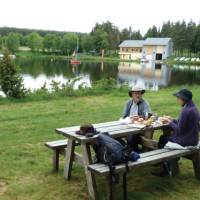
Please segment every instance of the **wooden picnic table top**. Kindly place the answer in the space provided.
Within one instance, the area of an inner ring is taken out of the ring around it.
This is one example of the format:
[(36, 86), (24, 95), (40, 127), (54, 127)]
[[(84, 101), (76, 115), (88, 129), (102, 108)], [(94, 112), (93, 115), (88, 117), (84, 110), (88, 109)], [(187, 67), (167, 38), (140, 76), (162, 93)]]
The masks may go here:
[[(119, 121), (112, 121), (110, 122), (99, 123), (93, 124), (93, 125), (96, 130), (102, 132), (107, 132), (114, 137), (121, 137), (126, 136), (129, 134), (135, 134), (144, 133), (144, 131), (150, 130), (154, 130), (161, 129), (169, 125), (161, 125), (157, 124), (152, 126), (148, 126), (144, 128), (138, 128), (132, 127), (127, 124), (123, 124)], [(80, 135), (76, 134), (76, 131), (80, 129), (80, 126), (71, 126), (73, 127), (58, 128), (57, 127), (56, 132), (65, 136), (65, 137), (72, 138), (81, 142), (92, 142), (97, 135), (92, 137), (87, 137)]]

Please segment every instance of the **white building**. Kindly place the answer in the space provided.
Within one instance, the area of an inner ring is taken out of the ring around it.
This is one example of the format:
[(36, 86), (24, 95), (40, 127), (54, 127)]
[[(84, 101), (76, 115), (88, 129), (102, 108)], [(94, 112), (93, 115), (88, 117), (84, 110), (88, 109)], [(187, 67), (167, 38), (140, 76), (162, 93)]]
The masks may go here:
[(166, 59), (172, 55), (173, 51), (173, 43), (171, 38), (148, 38), (144, 40), (126, 40), (122, 42), (119, 46), (120, 50), (119, 53), (120, 59), (129, 60), (143, 59), (152, 60), (162, 60)]

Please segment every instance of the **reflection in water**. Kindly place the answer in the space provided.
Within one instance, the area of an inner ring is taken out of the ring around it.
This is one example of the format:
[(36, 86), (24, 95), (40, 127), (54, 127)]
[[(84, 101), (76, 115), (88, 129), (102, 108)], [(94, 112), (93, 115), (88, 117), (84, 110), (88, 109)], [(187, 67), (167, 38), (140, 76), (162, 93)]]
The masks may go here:
[[(26, 88), (30, 88), (32, 90), (38, 89), (42, 87), (45, 84), (47, 88), (51, 88), (51, 84), (53, 80), (54, 81), (61, 83), (59, 84), (65, 84), (65, 83), (70, 80), (66, 78), (62, 75), (56, 75), (53, 77), (48, 77), (43, 74), (38, 76), (36, 77), (38, 78), (33, 78), (31, 75), (27, 74), (22, 74), (24, 80), (24, 84)], [(77, 77), (81, 79), (79, 79), (75, 82), (74, 87), (74, 89), (78, 89), (78, 88), (80, 85), (84, 87), (91, 87), (90, 77), (87, 75), (81, 75)]]
[(132, 86), (139, 83), (142, 84), (146, 87), (146, 89), (154, 90), (158, 90), (159, 87), (166, 87), (169, 83), (171, 75), (171, 69), (164, 64), (160, 64), (152, 62), (138, 64), (140, 63), (131, 63), (123, 62), (119, 64), (118, 69), (118, 78), (121, 83), (127, 83)]
[(200, 84), (200, 66), (196, 66), (192, 65), (193, 66), (185, 65), (174, 65), (172, 71), (172, 76), (171, 78), (170, 85), (174, 85), (175, 84), (179, 85), (190, 84)]
[(120, 85), (121, 84), (128, 83), (130, 86), (136, 84), (138, 81), (143, 83), (147, 89), (157, 90), (161, 87), (165, 87), (169, 85), (173, 85), (196, 84), (200, 84), (200, 67), (193, 66), (181, 65), (168, 66), (164, 64), (146, 63), (139, 64), (135, 63), (128, 63), (124, 62), (120, 63), (116, 62), (109, 63), (103, 62), (98, 63), (88, 62), (83, 62), (78, 66), (73, 66), (69, 64), (69, 61), (60, 59), (56, 59), (52, 60), (47, 58), (33, 58), (23, 59), (22, 58), (14, 61), (20, 66), (25, 83), (25, 87), (34, 89), (42, 87), (46, 82), (47, 87), (49, 87), (52, 80), (63, 83), (74, 78), (80, 78), (80, 80), (76, 82), (75, 87), (77, 88), (79, 84), (85, 83), (85, 85), (90, 86), (93, 82), (101, 79), (112, 78), (116, 79)]
[(69, 80), (76, 78), (77, 80), (74, 86), (75, 90), (79, 85), (91, 87), (92, 82), (104, 78), (108, 78), (112, 77), (112, 78), (116, 79), (117, 75), (117, 69), (118, 63), (98, 63), (84, 62), (80, 64), (82, 65), (77, 66), (69, 64), (69, 61), (64, 60), (60, 60), (42, 59), (38, 59), (31, 58), (33, 59), (20, 59), (16, 60), (17, 64), (20, 66), (25, 85), (26, 88), (37, 89), (42, 87), (46, 82), (46, 87), (49, 88), (53, 79), (55, 82), (65, 83)]

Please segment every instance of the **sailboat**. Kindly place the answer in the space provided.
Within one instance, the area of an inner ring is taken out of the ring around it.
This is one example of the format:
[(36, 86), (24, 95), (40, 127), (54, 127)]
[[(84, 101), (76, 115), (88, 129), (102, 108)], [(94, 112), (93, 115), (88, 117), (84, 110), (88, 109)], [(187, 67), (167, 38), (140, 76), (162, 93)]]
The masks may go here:
[(78, 40), (77, 38), (77, 46), (72, 55), (72, 59), (70, 60), (70, 64), (74, 65), (78, 65), (82, 63), (78, 60), (77, 56), (78, 52), (79, 45)]

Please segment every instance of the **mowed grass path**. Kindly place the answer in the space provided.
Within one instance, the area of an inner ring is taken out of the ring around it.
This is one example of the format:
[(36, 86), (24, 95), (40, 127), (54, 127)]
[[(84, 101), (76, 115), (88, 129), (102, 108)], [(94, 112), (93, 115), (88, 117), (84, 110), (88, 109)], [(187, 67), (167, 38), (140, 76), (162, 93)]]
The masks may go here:
[[(74, 164), (72, 180), (68, 183), (63, 177), (63, 158), (59, 174), (51, 173), (51, 160), (52, 152), (45, 147), (44, 142), (52, 140), (64, 138), (55, 133), (55, 128), (75, 125), (87, 122), (95, 123), (107, 121), (118, 120), (121, 115), (124, 104), (128, 99), (127, 93), (121, 93), (115, 92), (108, 95), (80, 97), (65, 97), (52, 100), (25, 102), (0, 102), (0, 200), (67, 200), (88, 199), (87, 188), (83, 169)], [(128, 193), (129, 199), (146, 200), (175, 200), (179, 199), (184, 200), (200, 200), (200, 182), (194, 178), (191, 161), (181, 160), (180, 165), (181, 171), (180, 175), (175, 178), (165, 178), (153, 177), (150, 173), (153, 167), (147, 167), (142, 169), (138, 169), (133, 173), (129, 174), (128, 189)], [(154, 112), (160, 115), (167, 114), (176, 118), (181, 108), (176, 104), (176, 100), (171, 94), (178, 88), (171, 88), (145, 94), (145, 98), (149, 101)], [(98, 177), (98, 183), (101, 199), (105, 199), (105, 184), (104, 179)], [(200, 108), (200, 89), (196, 85), (191, 88), (194, 93), (194, 100)], [(117, 186), (118, 199), (122, 199), (121, 196), (120, 186)], [(159, 133), (155, 135), (158, 137)]]

